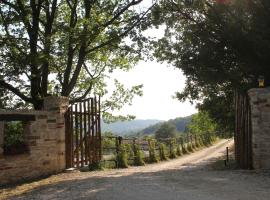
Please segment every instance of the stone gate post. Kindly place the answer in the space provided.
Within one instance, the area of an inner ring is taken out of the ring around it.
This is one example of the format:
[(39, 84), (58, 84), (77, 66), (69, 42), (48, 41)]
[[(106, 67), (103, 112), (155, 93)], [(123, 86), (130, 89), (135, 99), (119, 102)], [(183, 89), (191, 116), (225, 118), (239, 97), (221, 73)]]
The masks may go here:
[(253, 166), (255, 169), (264, 168), (270, 168), (270, 88), (255, 88), (248, 91), (248, 93), (250, 100), (251, 111), (252, 133), (252, 148)]
[(50, 119), (54, 127), (55, 125), (55, 129), (51, 129), (51, 130), (56, 132), (55, 133), (57, 141), (57, 167), (61, 170), (65, 169), (66, 167), (65, 154), (65, 120), (64, 115), (68, 107), (69, 103), (69, 101), (67, 97), (62, 97), (51, 96), (44, 98), (44, 110), (48, 111), (49, 113), (48, 121), (50, 122)]

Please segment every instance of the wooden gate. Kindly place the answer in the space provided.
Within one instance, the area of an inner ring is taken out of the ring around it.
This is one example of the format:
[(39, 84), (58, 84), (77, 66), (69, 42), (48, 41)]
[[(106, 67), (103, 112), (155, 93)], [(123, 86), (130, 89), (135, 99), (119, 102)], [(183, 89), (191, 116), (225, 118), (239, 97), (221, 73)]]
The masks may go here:
[(248, 95), (245, 93), (242, 94), (236, 91), (235, 96), (235, 149), (235, 158), (237, 163), (240, 168), (245, 169), (251, 169), (252, 167), (252, 139), (251, 118), (251, 113), (249, 99)]
[(65, 115), (66, 133), (66, 167), (69, 168), (73, 167), (77, 168), (85, 166), (90, 164), (95, 163), (101, 160), (101, 140), (100, 107), (100, 98), (90, 98), (74, 104), (70, 105)]

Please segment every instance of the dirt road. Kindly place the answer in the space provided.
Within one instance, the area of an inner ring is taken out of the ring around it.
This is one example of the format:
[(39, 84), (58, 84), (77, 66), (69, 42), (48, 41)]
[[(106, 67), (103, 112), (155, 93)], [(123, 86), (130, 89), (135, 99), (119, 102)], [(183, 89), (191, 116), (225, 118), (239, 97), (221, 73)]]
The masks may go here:
[(78, 199), (101, 200), (270, 200), (270, 176), (266, 171), (265, 173), (252, 171), (228, 170), (213, 170), (210, 166), (210, 162), (214, 161), (224, 153), (226, 146), (231, 146), (233, 141), (222, 140), (213, 146), (194, 153), (171, 161), (139, 167), (131, 167), (127, 169), (96, 172), (78, 172), (53, 176), (47, 179), (29, 184), (26, 184), (13, 189), (0, 191), (0, 197), (18, 194), (9, 199), (23, 199), (27, 200), (34, 199), (42, 200), (61, 199)]

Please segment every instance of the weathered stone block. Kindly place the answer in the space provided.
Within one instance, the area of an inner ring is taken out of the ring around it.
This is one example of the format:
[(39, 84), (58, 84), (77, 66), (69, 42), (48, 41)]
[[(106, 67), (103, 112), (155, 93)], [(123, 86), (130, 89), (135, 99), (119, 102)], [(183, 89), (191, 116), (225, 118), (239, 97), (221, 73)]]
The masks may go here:
[(257, 89), (252, 89), (248, 91), (248, 93), (250, 98), (252, 123), (252, 138), (253, 166), (255, 169), (262, 168), (270, 168), (270, 88), (255, 88)]

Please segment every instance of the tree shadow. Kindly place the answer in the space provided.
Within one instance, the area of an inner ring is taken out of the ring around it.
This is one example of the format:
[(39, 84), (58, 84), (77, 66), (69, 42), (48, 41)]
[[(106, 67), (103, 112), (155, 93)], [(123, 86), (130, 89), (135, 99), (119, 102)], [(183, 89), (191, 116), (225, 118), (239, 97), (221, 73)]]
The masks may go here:
[[(205, 183), (212, 185), (219, 185), (228, 184), (229, 180), (223, 177), (209, 176), (209, 172), (205, 174), (201, 173), (202, 170), (207, 170), (201, 166), (189, 164), (177, 169), (172, 169), (153, 172), (148, 172), (122, 173), (116, 170), (113, 171), (100, 176), (93, 176), (85, 178), (83, 177), (71, 180), (64, 180), (59, 182), (37, 187), (18, 196), (11, 197), (10, 199), (64, 199), (108, 199), (112, 200), (131, 199), (156, 199), (154, 200), (163, 199), (179, 199), (182, 192), (186, 193), (203, 187)], [(188, 196), (190, 195), (186, 194), (184, 195)]]

